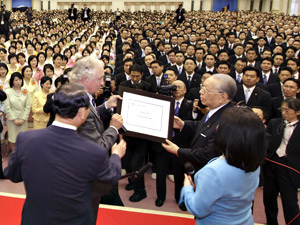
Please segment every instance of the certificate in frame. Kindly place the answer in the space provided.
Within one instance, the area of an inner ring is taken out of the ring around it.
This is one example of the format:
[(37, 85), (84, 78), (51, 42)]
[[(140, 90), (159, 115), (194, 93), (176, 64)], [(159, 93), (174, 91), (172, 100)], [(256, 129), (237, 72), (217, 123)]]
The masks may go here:
[(119, 95), (123, 96), (123, 101), (119, 100), (117, 106), (117, 113), (123, 116), (123, 124), (127, 131), (123, 135), (139, 138), (161, 143), (166, 141), (164, 139), (172, 139), (173, 123), (174, 111), (175, 99), (171, 97), (148, 92), (136, 89), (120, 86), (119, 89)]

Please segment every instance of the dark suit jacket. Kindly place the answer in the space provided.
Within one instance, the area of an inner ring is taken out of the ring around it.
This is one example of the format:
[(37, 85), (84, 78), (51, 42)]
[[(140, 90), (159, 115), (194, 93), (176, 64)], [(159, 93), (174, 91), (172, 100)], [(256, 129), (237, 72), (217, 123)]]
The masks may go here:
[[(81, 17), (83, 21), (86, 20), (90, 20), (90, 14), (91, 10), (89, 8), (85, 9), (83, 8), (81, 12)], [(86, 10), (87, 18), (84, 18), (84, 14)]]
[(118, 88), (121, 82), (128, 80), (127, 79), (125, 73), (126, 72), (121, 72), (123, 73), (116, 74), (116, 88), (118, 91)]
[(282, 116), (281, 112), (277, 109), (281, 107), (281, 104), (283, 100), (283, 96), (279, 96), (277, 97), (271, 98), (272, 108), (272, 118), (281, 118)]
[[(287, 165), (299, 171), (300, 171), (300, 150), (299, 152), (300, 146), (300, 128), (299, 123), (294, 130), (292, 136), (291, 136), (287, 145), (286, 152), (287, 156)], [(283, 137), (284, 129), (284, 124), (283, 119), (280, 118), (276, 119), (270, 120), (267, 130), (268, 133), (272, 135), (272, 139), (270, 143), (269, 147), (267, 151), (267, 157), (272, 159), (281, 143)], [(291, 181), (295, 186), (299, 188), (300, 186), (300, 175), (292, 170), (288, 168), (289, 177)]]
[(73, 8), (73, 17), (72, 14), (72, 8), (69, 8), (68, 11), (68, 17), (69, 19), (73, 19), (76, 20), (77, 18), (77, 8)]
[[(151, 84), (151, 92), (155, 92), (155, 94), (158, 90), (156, 89), (158, 88), (157, 83), (156, 76), (154, 75), (152, 75), (150, 76), (146, 78), (145, 77), (145, 81)], [(161, 83), (164, 82), (164, 76), (162, 76), (161, 81)]]
[[(233, 55), (231, 55), (228, 61), (231, 65), (234, 65), (235, 64), (237, 59), (238, 59), (234, 53)], [(243, 59), (247, 59), (246, 58), (243, 54), (242, 57)]]
[(145, 81), (141, 80), (141, 81), (135, 88), (134, 86), (131, 81), (132, 80), (126, 80), (128, 81), (124, 81), (120, 83), (120, 86), (126, 86), (124, 87), (134, 88), (150, 92), (152, 91), (151, 84)]
[(190, 85), (189, 87), (187, 78), (186, 73), (181, 74), (178, 78), (178, 80), (180, 80), (184, 82), (187, 88), (187, 90), (185, 96), (186, 97), (187, 97), (191, 89), (192, 88), (199, 87), (201, 82), (201, 78), (202, 76), (200, 74), (194, 73), (193, 78), (191, 80)]
[(42, 224), (47, 225), (57, 224), (82, 225), (92, 225), (96, 224), (94, 213), (92, 209), (92, 181), (97, 180), (114, 184), (117, 183), (120, 177), (121, 164), (119, 156), (114, 154), (108, 159), (107, 153), (105, 149), (85, 138), (79, 136), (75, 130), (58, 127), (53, 125), (45, 129), (28, 131), (20, 133), (17, 139), (17, 148), (12, 154), (9, 160), (8, 166), (5, 170), (5, 175), (14, 182), (19, 182), (24, 181), (27, 196), (23, 207), (22, 218), (22, 224), (27, 225), (38, 225)]
[[(206, 67), (202, 67), (198, 72), (201, 76), (202, 75), (206, 72), (207, 72)], [(213, 74), (217, 73), (216, 69), (214, 66), (213, 73)]]
[(233, 106), (233, 103), (228, 103), (216, 112), (210, 117), (206, 123), (204, 123), (206, 118), (206, 114), (201, 121), (185, 121), (185, 124), (180, 134), (182, 138), (186, 138), (190, 142), (189, 148), (180, 148), (178, 152), (178, 157), (180, 161), (184, 163), (188, 161), (193, 163), (196, 171), (206, 165), (208, 161), (217, 156), (221, 154), (215, 149), (214, 144), (216, 129), (216, 127), (219, 123), (220, 118), (223, 112), (228, 108)]
[(283, 96), (281, 85), (281, 83), (279, 82), (278, 82), (268, 85), (269, 91), (271, 95), (271, 97), (276, 97)]
[[(267, 85), (271, 85), (271, 84), (280, 82), (280, 81), (279, 77), (271, 72), (271, 73), (267, 82)], [(263, 74), (262, 72), (261, 77), (259, 82), (262, 83), (263, 83)]]
[[(257, 106), (263, 107), (267, 114), (270, 115), (271, 115), (272, 110), (271, 103), (271, 96), (269, 93), (258, 87), (255, 87), (246, 105), (250, 107)], [(244, 101), (245, 103), (245, 97), (244, 92), (243, 85), (238, 85), (237, 90), (236, 97), (235, 95), (234, 101), (237, 102)]]

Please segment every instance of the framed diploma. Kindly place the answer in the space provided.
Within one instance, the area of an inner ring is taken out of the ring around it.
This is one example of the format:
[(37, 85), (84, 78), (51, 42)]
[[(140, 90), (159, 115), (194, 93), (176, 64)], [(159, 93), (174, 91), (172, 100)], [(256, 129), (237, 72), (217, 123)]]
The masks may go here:
[(121, 95), (123, 99), (122, 101), (118, 101), (117, 107), (117, 111), (123, 118), (124, 123), (123, 124), (127, 131), (123, 135), (140, 138), (161, 143), (165, 141), (165, 139), (172, 139), (173, 124), (174, 110), (175, 99), (171, 97), (166, 96), (152, 93), (136, 89), (120, 86), (119, 89), (119, 95)]

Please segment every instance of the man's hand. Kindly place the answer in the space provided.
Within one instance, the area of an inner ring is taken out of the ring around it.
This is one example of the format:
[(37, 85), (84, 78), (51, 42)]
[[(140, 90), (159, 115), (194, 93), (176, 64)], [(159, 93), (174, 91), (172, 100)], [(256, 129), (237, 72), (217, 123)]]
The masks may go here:
[(122, 116), (118, 114), (114, 114), (111, 119), (110, 124), (110, 126), (114, 126), (118, 131), (122, 126), (123, 124), (123, 120)]
[(175, 144), (167, 139), (166, 138), (166, 143), (168, 144), (162, 143), (163, 148), (167, 151), (178, 156), (178, 153), (179, 147)]
[(185, 178), (184, 179), (184, 186), (192, 185), (194, 187), (194, 191), (196, 189), (195, 185), (192, 179), (192, 177), (186, 174), (184, 174)]
[(125, 141), (124, 140), (123, 138), (118, 144), (115, 143), (112, 147), (112, 154), (116, 154), (119, 155), (120, 159), (121, 158), (125, 155), (126, 151), (126, 147), (127, 145)]
[(173, 128), (176, 129), (182, 130), (184, 126), (184, 121), (179, 118), (180, 117), (174, 116)]
[(122, 100), (122, 97), (119, 95), (113, 95), (107, 100), (106, 105), (106, 107), (109, 108), (113, 108), (117, 106), (117, 101), (118, 99)]
[(194, 99), (193, 106), (193, 112), (197, 112), (195, 111), (200, 110), (200, 108), (198, 104), (199, 104), (199, 99)]

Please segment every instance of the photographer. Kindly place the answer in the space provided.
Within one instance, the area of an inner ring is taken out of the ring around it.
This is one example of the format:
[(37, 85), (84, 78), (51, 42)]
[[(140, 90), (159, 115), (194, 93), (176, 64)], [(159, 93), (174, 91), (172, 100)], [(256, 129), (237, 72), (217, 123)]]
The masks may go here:
[(10, 12), (6, 10), (6, 5), (1, 5), (0, 18), (0, 34), (4, 34), (6, 38), (6, 42), (8, 40), (9, 30), (9, 26)]

